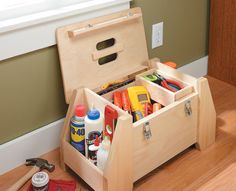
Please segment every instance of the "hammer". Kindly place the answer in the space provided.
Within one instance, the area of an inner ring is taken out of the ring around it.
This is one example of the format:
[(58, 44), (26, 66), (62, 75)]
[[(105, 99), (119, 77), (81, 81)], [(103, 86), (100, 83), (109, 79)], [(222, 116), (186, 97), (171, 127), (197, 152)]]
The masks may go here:
[(55, 167), (53, 164), (49, 164), (48, 161), (40, 158), (33, 158), (31, 159), (27, 159), (25, 165), (28, 166), (33, 166), (31, 170), (25, 175), (21, 178), (14, 184), (9, 188), (8, 187), (7, 191), (16, 191), (20, 189), (35, 173), (40, 171), (44, 169), (46, 169), (50, 172), (54, 171)]

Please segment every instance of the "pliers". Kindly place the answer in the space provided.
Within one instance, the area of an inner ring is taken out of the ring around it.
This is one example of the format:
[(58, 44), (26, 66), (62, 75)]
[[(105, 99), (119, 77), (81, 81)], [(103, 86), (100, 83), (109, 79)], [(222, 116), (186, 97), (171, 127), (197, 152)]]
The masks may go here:
[(175, 92), (179, 90), (184, 88), (183, 85), (176, 81), (170, 79), (166, 79), (162, 76), (158, 74), (154, 74), (157, 76), (158, 79), (154, 82), (169, 90), (173, 92)]

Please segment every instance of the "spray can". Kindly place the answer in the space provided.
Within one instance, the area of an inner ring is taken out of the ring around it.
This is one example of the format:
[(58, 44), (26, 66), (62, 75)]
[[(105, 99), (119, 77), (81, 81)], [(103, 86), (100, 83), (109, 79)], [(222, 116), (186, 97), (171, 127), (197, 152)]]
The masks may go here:
[(85, 124), (84, 122), (86, 110), (84, 105), (77, 105), (75, 109), (75, 114), (72, 118), (70, 124), (71, 145), (75, 148), (81, 153), (84, 155), (85, 155)]

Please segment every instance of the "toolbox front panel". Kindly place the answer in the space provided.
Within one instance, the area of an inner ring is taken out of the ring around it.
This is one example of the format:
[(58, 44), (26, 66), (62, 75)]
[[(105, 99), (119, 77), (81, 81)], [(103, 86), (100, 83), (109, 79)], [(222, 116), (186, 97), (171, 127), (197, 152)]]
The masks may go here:
[[(198, 108), (198, 94), (192, 94), (186, 98), (176, 102), (162, 109), (161, 113), (156, 112), (156, 114), (151, 115), (145, 118), (142, 123), (134, 124), (133, 133), (133, 158), (134, 170), (133, 172), (134, 182), (150, 172), (159, 166), (190, 146), (196, 142), (197, 136), (197, 130)], [(143, 127), (146, 121), (149, 121), (152, 137), (148, 140), (146, 140), (143, 133)], [(187, 101), (191, 102), (192, 113), (189, 117), (185, 111), (185, 105)]]

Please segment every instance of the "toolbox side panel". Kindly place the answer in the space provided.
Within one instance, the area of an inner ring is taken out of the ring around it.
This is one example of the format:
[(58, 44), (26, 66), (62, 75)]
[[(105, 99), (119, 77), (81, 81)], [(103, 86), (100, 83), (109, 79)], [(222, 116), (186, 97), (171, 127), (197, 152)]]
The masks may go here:
[[(150, 172), (196, 142), (197, 136), (197, 130), (198, 108), (198, 98), (197, 94), (192, 94), (186, 98), (176, 102), (159, 111), (156, 112), (156, 115), (148, 116), (144, 122), (134, 124), (133, 133), (133, 164), (135, 164), (133, 174), (134, 178), (134, 182)], [(149, 140), (144, 139), (143, 128), (143, 124), (148, 121), (149, 122), (152, 136)], [(185, 103), (190, 100), (191, 102), (192, 113), (189, 117), (185, 112)]]
[(65, 164), (67, 165), (78, 175), (95, 190), (98, 191), (103, 191), (104, 189), (104, 182), (105, 182), (103, 174), (95, 165), (90, 162), (79, 152), (71, 145), (66, 141), (63, 141), (64, 159)]

